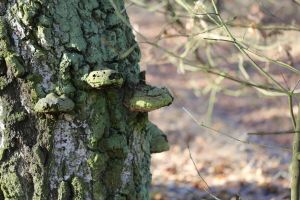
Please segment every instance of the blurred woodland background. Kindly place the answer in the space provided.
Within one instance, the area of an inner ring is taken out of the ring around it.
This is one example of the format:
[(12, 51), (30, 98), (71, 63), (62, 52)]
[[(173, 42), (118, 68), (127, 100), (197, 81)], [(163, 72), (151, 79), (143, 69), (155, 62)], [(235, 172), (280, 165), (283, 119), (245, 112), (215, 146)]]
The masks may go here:
[(153, 184), (152, 189), (152, 199), (159, 200), (238, 199), (249, 200), (281, 200), (290, 198), (289, 184), (289, 167), (291, 160), (292, 132), (298, 108), (299, 99), (300, 61), (300, 25), (300, 4), (295, 0), (276, 1), (272, 0), (230, 0), (216, 1), (214, 6), (212, 0), (126, 0), (128, 12), (142, 51), (141, 67), (147, 71), (147, 81), (156, 85), (165, 85), (174, 93), (175, 101), (173, 105), (150, 114), (150, 119), (167, 133), (171, 146), (170, 151), (153, 156), (152, 163)]

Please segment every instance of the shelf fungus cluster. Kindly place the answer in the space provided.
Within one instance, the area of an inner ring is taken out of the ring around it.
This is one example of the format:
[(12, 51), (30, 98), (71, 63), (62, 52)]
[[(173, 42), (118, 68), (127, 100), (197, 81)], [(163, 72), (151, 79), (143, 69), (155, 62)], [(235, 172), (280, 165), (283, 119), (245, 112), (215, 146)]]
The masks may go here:
[[(103, 89), (107, 88), (116, 87), (120, 88), (123, 84), (124, 81), (121, 74), (114, 70), (109, 69), (105, 69), (103, 70), (93, 71), (86, 75), (82, 78), (91, 88), (98, 89)], [(75, 104), (72, 99), (68, 98), (65, 94), (58, 96), (57, 94), (53, 93), (49, 93), (46, 97), (39, 100), (36, 104), (34, 108), (35, 112), (46, 113), (47, 113), (69, 112), (73, 110), (75, 106)]]
[[(129, 89), (127, 94), (125, 96), (125, 100), (124, 105), (132, 112), (139, 112), (144, 113), (148, 112), (170, 105), (173, 101), (173, 97), (166, 87), (161, 88), (140, 83), (139, 85), (135, 86), (133, 90)], [(123, 75), (112, 69), (105, 69), (101, 70), (93, 71), (83, 77), (82, 80), (86, 82), (92, 89), (98, 89), (121, 88), (124, 83)], [(76, 104), (69, 98), (65, 95), (58, 96), (54, 93), (49, 93), (46, 97), (39, 100), (36, 104), (34, 110), (41, 113), (50, 113), (69, 112), (73, 110)], [(151, 139), (150, 143), (151, 149), (151, 153), (157, 153), (169, 150), (169, 146), (167, 137), (158, 127), (153, 124), (149, 122), (145, 129), (150, 133), (152, 139)]]
[[(128, 109), (133, 112), (148, 112), (170, 105), (173, 101), (173, 97), (166, 87), (160, 88), (143, 84), (142, 84), (137, 87), (125, 101), (125, 104)], [(146, 127), (147, 131), (151, 134), (150, 145), (150, 153), (158, 153), (170, 150), (168, 142), (167, 137), (157, 126), (149, 122)]]
[[(140, 112), (144, 113), (148, 112), (170, 105), (173, 101), (173, 97), (166, 87), (160, 88), (144, 84), (139, 84), (141, 85), (136, 86), (133, 91), (129, 91), (125, 98), (124, 105), (132, 112)], [(121, 74), (114, 70), (108, 69), (93, 71), (86, 75), (85, 75), (83, 79), (91, 88), (98, 89), (119, 88), (123, 86), (124, 80)], [(53, 93), (49, 93), (45, 98), (40, 99), (37, 103), (34, 108), (36, 112), (44, 113), (48, 113), (69, 112), (73, 110), (76, 104), (69, 98), (65, 95), (59, 96)], [(149, 123), (146, 128), (150, 134), (152, 139), (150, 140), (151, 153), (157, 153), (169, 150), (169, 146), (167, 137), (158, 127), (151, 123)]]

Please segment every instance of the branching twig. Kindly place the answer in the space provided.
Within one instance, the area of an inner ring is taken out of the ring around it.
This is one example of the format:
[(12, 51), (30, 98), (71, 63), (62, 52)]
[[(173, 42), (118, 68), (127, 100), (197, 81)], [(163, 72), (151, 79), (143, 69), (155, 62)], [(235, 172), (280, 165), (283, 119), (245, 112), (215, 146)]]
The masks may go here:
[(272, 81), (277, 87), (284, 91), (286, 91), (286, 89), (277, 81), (268, 73), (256, 63), (244, 49), (245, 48), (242, 48), (243, 45), (237, 41), (235, 37), (232, 34), (227, 26), (224, 22), (224, 21), (220, 15), (219, 11), (218, 10), (214, 1), (215, 0), (211, 0), (213, 6), (216, 13), (217, 17), (222, 25), (224, 29), (230, 37), (232, 40), (232, 41), (238, 50), (249, 59), (253, 66), (264, 76), (268, 79)]

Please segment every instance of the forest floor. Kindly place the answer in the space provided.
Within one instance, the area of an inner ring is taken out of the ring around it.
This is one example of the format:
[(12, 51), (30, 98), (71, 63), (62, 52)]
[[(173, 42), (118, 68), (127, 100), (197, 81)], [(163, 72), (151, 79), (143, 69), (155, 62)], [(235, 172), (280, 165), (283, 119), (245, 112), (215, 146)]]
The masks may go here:
[[(140, 44), (142, 55), (141, 67), (147, 71), (147, 82), (153, 85), (166, 86), (171, 90), (175, 97), (174, 103), (170, 106), (150, 113), (150, 120), (156, 124), (167, 134), (171, 147), (168, 152), (152, 155), (152, 172), (153, 178), (151, 194), (153, 200), (188, 200), (211, 199), (212, 194), (223, 200), (235, 200), (238, 195), (244, 200), (280, 200), (289, 199), (289, 176), (288, 172), (291, 155), (290, 151), (291, 143), (292, 135), (264, 136), (248, 136), (247, 133), (261, 131), (276, 131), (287, 130), (292, 128), (288, 107), (288, 102), (286, 98), (278, 97), (261, 97), (254, 91), (239, 97), (217, 94), (217, 100), (214, 106), (212, 118), (207, 119), (208, 97), (199, 93), (199, 88), (205, 87), (207, 83), (205, 78), (206, 74), (195, 72), (178, 73), (176, 66), (159, 59), (160, 51), (146, 44)], [(128, 10), (133, 27), (148, 38), (154, 38), (164, 23), (163, 15), (149, 13), (144, 10), (130, 6)], [(246, 142), (240, 142), (214, 132), (197, 124), (183, 108), (189, 110), (196, 119), (215, 129)], [(290, 78), (287, 83), (293, 85), (298, 80)], [(196, 170), (189, 153), (189, 148), (197, 169)], [(171, 48), (173, 40), (164, 45)], [(298, 37), (295, 32), (286, 37)], [(297, 49), (294, 53), (298, 55)], [(197, 170), (202, 176), (198, 175)]]

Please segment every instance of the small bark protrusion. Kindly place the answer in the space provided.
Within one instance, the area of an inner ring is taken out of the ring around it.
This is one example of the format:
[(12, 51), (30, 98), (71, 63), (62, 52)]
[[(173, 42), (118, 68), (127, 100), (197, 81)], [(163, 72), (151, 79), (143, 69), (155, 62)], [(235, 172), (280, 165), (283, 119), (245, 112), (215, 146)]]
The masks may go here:
[(5, 58), (6, 65), (12, 72), (14, 76), (14, 77), (18, 78), (22, 77), (25, 73), (25, 69), (24, 67), (19, 60), (19, 58), (14, 54), (12, 54), (6, 57)]
[(166, 151), (168, 151), (170, 147), (168, 141), (166, 134), (164, 134), (162, 130), (157, 127), (157, 126), (152, 123), (149, 123), (147, 129), (147, 131), (151, 133), (152, 137), (150, 143), (150, 152), (153, 153), (160, 153)]
[(75, 106), (74, 102), (71, 99), (64, 95), (59, 96), (55, 95), (57, 94), (51, 93), (46, 96), (46, 97), (39, 100), (36, 104), (34, 108), (34, 109), (36, 112), (45, 113), (52, 113), (65, 112), (69, 112), (73, 110)]

